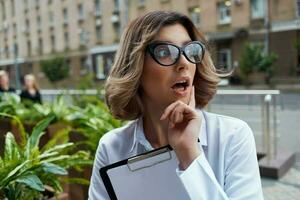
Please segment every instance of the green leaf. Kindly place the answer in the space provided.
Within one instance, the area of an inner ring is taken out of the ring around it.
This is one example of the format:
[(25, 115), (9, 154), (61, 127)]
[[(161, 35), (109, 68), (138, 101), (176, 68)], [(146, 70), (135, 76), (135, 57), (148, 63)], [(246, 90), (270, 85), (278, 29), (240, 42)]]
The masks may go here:
[(10, 132), (9, 131), (6, 135), (5, 143), (4, 156), (4, 161), (5, 163), (10, 161), (13, 160), (18, 160), (20, 157), (19, 148), (15, 140), (14, 135)]
[(17, 124), (19, 129), (20, 137), (20, 145), (22, 148), (25, 147), (26, 141), (27, 143), (26, 136), (27, 136), (23, 125), (20, 120), (19, 117), (5, 113), (0, 113), (0, 116), (8, 117), (13, 119), (13, 123)]
[(42, 164), (42, 166), (43, 170), (47, 173), (50, 173), (58, 175), (67, 175), (68, 173), (65, 169), (57, 165), (52, 163), (46, 163), (48, 162)]
[(55, 116), (51, 115), (50, 116), (43, 120), (38, 123), (34, 128), (31, 135), (30, 136), (27, 142), (26, 150), (26, 154), (28, 158), (29, 157), (31, 150), (38, 145), (40, 138), (44, 133), (43, 131), (46, 129), (51, 122), (52, 121), (54, 120)]
[(21, 183), (23, 183), (29, 187), (35, 190), (39, 191), (43, 191), (45, 190), (44, 187), (43, 183), (41, 181), (38, 176), (34, 175), (35, 174), (32, 174), (28, 175), (21, 177), (16, 180), (16, 182)]
[(72, 142), (64, 144), (57, 145), (49, 149), (42, 154), (46, 153), (47, 154), (55, 151), (59, 151), (66, 148), (74, 145), (74, 143), (70, 143)]
[(60, 155), (62, 156), (58, 156), (53, 158), (49, 158), (43, 161), (40, 162), (43, 163), (58, 161), (65, 160), (70, 158), (70, 155)]
[(51, 148), (52, 148), (59, 142), (64, 143), (68, 141), (68, 136), (71, 129), (72, 128), (68, 127), (58, 131), (43, 147), (41, 151), (43, 152), (47, 150), (51, 150)]

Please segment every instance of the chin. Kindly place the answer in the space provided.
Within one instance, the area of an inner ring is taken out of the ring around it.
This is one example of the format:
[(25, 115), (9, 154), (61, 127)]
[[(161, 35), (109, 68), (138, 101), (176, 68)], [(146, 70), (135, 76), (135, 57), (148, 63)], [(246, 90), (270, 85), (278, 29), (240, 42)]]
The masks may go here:
[(177, 97), (173, 98), (170, 102), (170, 104), (176, 101), (180, 101), (186, 104), (188, 104), (189, 100), (187, 97)]

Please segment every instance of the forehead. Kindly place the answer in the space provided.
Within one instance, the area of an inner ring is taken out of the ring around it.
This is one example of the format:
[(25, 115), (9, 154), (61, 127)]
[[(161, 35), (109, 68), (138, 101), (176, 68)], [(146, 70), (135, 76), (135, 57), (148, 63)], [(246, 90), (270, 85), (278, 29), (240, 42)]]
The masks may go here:
[(154, 39), (156, 41), (170, 42), (176, 44), (181, 45), (189, 41), (191, 41), (191, 39), (186, 28), (182, 25), (177, 23), (177, 24), (163, 26), (158, 33)]

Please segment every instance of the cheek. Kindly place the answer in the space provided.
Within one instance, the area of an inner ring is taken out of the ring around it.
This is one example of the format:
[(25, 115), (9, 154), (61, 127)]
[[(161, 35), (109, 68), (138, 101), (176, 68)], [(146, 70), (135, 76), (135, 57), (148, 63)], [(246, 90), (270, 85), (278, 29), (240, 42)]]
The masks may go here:
[(163, 85), (167, 85), (168, 75), (169, 74), (167, 69), (162, 67), (150, 58), (146, 58), (145, 61), (146, 61), (143, 70), (143, 74), (141, 80), (141, 84), (146, 93), (153, 93), (161, 91), (162, 88), (163, 90)]

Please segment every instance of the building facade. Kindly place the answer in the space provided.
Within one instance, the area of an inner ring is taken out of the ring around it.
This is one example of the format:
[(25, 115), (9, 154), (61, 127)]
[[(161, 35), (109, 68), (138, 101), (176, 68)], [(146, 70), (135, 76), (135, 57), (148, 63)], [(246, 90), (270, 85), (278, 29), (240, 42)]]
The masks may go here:
[[(103, 79), (104, 75), (107, 71), (112, 62), (112, 52), (115, 52), (120, 37), (121, 29), (121, 5), (119, 0), (91, 0), (87, 1), (81, 0), (0, 0), (0, 68), (8, 71), (14, 85), (16, 78), (16, 68), (20, 74), (19, 78), (26, 73), (34, 73), (43, 87), (50, 87), (49, 83), (41, 71), (39, 64), (41, 60), (53, 58), (58, 55), (64, 56), (70, 67), (70, 76), (64, 85), (74, 85), (74, 81), (77, 81), (89, 71), (92, 71), (98, 79)], [(105, 56), (91, 57), (91, 52), (95, 55), (103, 54)]]
[(291, 78), (299, 79), (300, 73), (300, 52), (295, 47), (300, 38), (300, 0), (173, 0), (39, 0), (0, 0), (0, 68), (8, 70), (14, 83), (16, 71), (19, 68), (19, 74), (35, 73), (43, 87), (50, 87), (49, 83), (41, 71), (39, 65), (40, 60), (48, 59), (57, 55), (64, 55), (70, 67), (70, 78), (65, 82), (72, 85), (90, 70), (95, 76), (95, 80), (104, 80), (113, 62), (114, 55), (117, 49), (121, 33), (127, 23), (138, 16), (153, 10), (175, 10), (189, 15), (198, 28), (204, 33), (211, 45), (211, 50), (216, 67), (223, 70), (231, 70), (239, 67), (239, 60), (244, 44), (247, 42), (264, 44), (266, 52), (274, 52), (280, 56), (275, 64), (275, 77), (280, 78)]
[(239, 62), (243, 48), (246, 42), (263, 44), (267, 53), (273, 52), (278, 55), (278, 59), (274, 64), (274, 69), (275, 79), (295, 79), (300, 80), (300, 50), (296, 48), (296, 43), (300, 41), (300, 0), (203, 0), (131, 0), (129, 4), (129, 20), (146, 12), (159, 9), (164, 10), (175, 10), (187, 14), (201, 31), (205, 34), (206, 38), (209, 40), (214, 61), (217, 68), (224, 71), (229, 71), (233, 69), (238, 72)]

